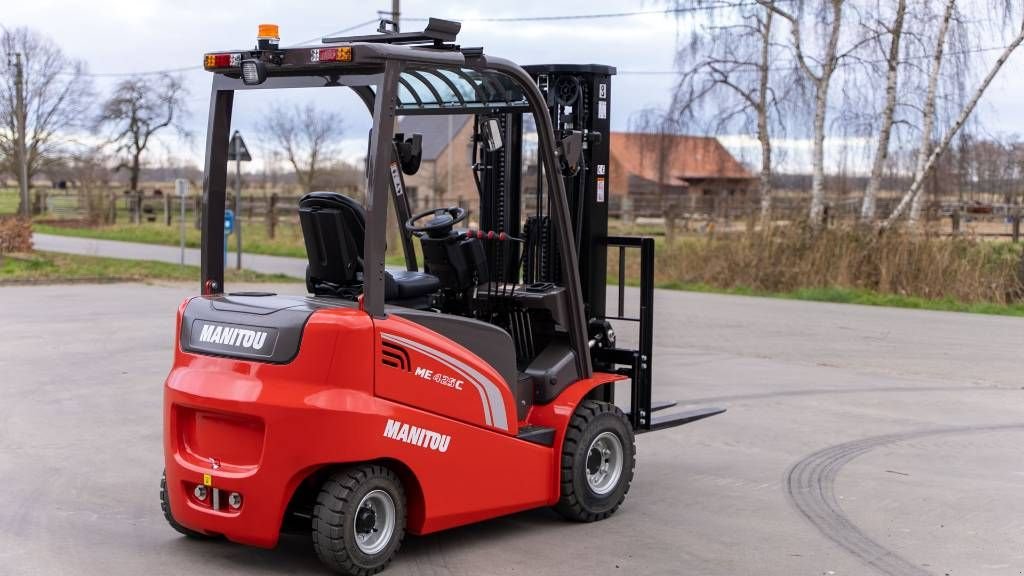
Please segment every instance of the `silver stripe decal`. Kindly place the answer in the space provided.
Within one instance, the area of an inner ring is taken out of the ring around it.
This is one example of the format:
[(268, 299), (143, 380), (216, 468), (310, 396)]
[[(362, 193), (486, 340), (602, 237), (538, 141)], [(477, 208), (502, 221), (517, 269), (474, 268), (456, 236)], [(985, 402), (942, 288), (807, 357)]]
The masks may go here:
[[(445, 358), (458, 362), (453, 358), (446, 355), (427, 345), (392, 334), (385, 334), (381, 331), (381, 337), (401, 344), (406, 344), (416, 349), (421, 353), (454, 370), (458, 371), (460, 370), (451, 363), (446, 361)], [(483, 421), (489, 426), (494, 424), (494, 413), (487, 401), (487, 396), (480, 384), (473, 379), (469, 374), (464, 374), (466, 378), (476, 389), (476, 393), (480, 395), (480, 402), (483, 406)]]
[[(417, 344), (397, 336), (381, 333), (382, 339), (391, 341), (394, 343), (408, 343), (415, 349), (454, 370), (459, 370), (443, 359), (417, 345)], [(492, 415), (487, 396), (483, 388), (475, 381), (467, 375), (467, 380), (478, 391), (483, 408), (483, 413), (486, 425), (492, 425)]]
[(481, 399), (484, 406), (485, 419), (490, 426), (493, 419), (493, 426), (508, 431), (508, 421), (502, 395), (498, 387), (489, 379), (478, 371), (459, 360), (429, 346), (392, 334), (381, 333), (382, 337), (411, 347), (453, 368), (462, 372), (470, 378), (470, 382), (480, 390), (478, 383), (483, 385), (486, 395), (481, 390)]

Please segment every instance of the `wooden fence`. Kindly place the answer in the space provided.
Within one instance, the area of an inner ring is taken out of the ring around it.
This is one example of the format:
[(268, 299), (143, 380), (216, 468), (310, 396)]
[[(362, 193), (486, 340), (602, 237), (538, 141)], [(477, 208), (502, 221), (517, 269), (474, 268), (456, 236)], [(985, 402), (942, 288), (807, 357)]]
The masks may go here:
[[(169, 226), (177, 222), (183, 200), (172, 193), (153, 191), (136, 194), (105, 191), (89, 194), (79, 190), (33, 190), (33, 207), (37, 215), (50, 219), (79, 221), (85, 224), (97, 225), (121, 223), (162, 223)], [(760, 216), (760, 205), (756, 197), (708, 196), (658, 199), (654, 196), (625, 197), (613, 196), (608, 199), (610, 216), (628, 225), (641, 221), (672, 230), (706, 230), (709, 225), (750, 224)], [(1014, 204), (989, 204), (946, 202), (929, 204), (925, 218), (934, 223), (941, 223), (940, 232), (1019, 239), (1024, 207)], [(299, 194), (268, 191), (242, 191), (237, 217), (252, 223), (261, 222), (266, 226), (267, 236), (273, 238), (279, 225), (297, 226)], [(809, 207), (807, 197), (788, 194), (772, 199), (772, 220), (778, 222), (805, 220)], [(469, 211), (468, 225), (478, 225), (479, 199), (461, 196), (434, 198), (425, 196), (412, 199), (412, 212), (440, 206), (462, 206)], [(859, 217), (860, 199), (852, 198), (826, 203), (825, 218), (829, 224), (855, 221)], [(198, 228), (202, 205), (202, 197), (194, 194), (184, 199), (187, 216)], [(899, 199), (883, 198), (878, 201), (878, 214), (888, 214)], [(533, 213), (532, 196), (527, 195), (523, 214)], [(361, 191), (354, 187), (339, 192), (358, 198), (362, 196)], [(229, 192), (227, 208), (235, 209), (235, 196)], [(391, 217), (389, 227), (398, 224)]]

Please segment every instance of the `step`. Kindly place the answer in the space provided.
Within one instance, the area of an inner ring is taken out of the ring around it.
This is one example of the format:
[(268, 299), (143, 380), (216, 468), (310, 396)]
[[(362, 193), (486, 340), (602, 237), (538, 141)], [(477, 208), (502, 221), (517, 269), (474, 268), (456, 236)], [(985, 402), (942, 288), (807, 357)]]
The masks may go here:
[(520, 428), (517, 437), (522, 440), (545, 446), (553, 446), (555, 435), (555, 429), (541, 426), (526, 426)]

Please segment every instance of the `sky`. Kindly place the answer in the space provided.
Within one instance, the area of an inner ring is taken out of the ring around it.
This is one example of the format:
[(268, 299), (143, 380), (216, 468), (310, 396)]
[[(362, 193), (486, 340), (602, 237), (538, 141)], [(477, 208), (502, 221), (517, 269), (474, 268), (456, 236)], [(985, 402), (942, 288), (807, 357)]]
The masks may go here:
[[(377, 10), (390, 10), (390, 0), (316, 2), (253, 0), (244, 3), (185, 0), (34, 0), (30, 2), (7, 2), (0, 14), (0, 24), (7, 27), (28, 26), (58, 42), (67, 53), (86, 60), (102, 95), (120, 78), (119, 74), (200, 66), (204, 52), (252, 47), (258, 23), (275, 23), (280, 26), (282, 47), (300, 43), (378, 17)], [(524, 0), (505, 2), (404, 0), (401, 14), (410, 18), (431, 16), (464, 20), (458, 42), (464, 46), (484, 46), (485, 52), (521, 63), (596, 63), (616, 66), (620, 74), (612, 81), (612, 129), (625, 131), (640, 110), (667, 104), (675, 79), (671, 73), (677, 42), (686, 40), (691, 31), (670, 15), (655, 13), (627, 17), (518, 23), (472, 21), (479, 17), (538, 16), (656, 11), (668, 4), (651, 1), (598, 0), (559, 2)], [(1024, 88), (1024, 50), (1008, 63), (983, 102), (980, 113), (995, 133), (1024, 134), (1024, 107), (1019, 105)], [(189, 89), (189, 126), (196, 136), (192, 143), (165, 142), (162, 154), (195, 159), (201, 158), (209, 98), (210, 74), (198, 69), (181, 72)], [(370, 124), (364, 108), (354, 98), (344, 98), (343, 106), (346, 156), (357, 156)], [(236, 127), (249, 137), (250, 148), (259, 148), (255, 131), (270, 102), (254, 100), (237, 103)], [(723, 140), (741, 158), (752, 144), (749, 138), (725, 134)], [(798, 141), (779, 144), (793, 149), (786, 157), (797, 166), (808, 143)], [(422, 28), (424, 22), (403, 22), (403, 30)], [(376, 25), (366, 25), (350, 33), (371, 33)]]

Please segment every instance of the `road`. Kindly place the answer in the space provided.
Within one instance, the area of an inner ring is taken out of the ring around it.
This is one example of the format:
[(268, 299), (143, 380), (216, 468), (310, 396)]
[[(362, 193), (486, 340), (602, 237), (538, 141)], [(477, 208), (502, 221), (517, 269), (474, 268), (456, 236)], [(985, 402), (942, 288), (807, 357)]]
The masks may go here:
[[(638, 439), (638, 470), (623, 508), (607, 521), (584, 525), (565, 523), (544, 509), (425, 537), (409, 537), (388, 575), (594, 574), (653, 575), (1012, 575), (1024, 571), (1024, 454), (1024, 391), (1020, 377), (1024, 319), (672, 292), (656, 293), (655, 397), (728, 407), (727, 414), (680, 428), (644, 435)], [(0, 573), (21, 575), (202, 574), (324, 574), (305, 538), (288, 537), (277, 550), (265, 551), (224, 543), (196, 543), (177, 536), (163, 523), (156, 496), (161, 465), (161, 381), (170, 364), (175, 308), (193, 285), (127, 285), (0, 287), (0, 565)]]
[[(181, 263), (181, 251), (180, 247), (140, 243), (96, 239), (35, 233), (33, 237), (33, 245), (36, 250), (123, 259), (146, 260), (174, 263)], [(242, 252), (242, 266), (253, 271), (269, 274), (282, 274), (297, 278), (304, 278), (307, 262), (306, 258), (297, 258), (255, 254)], [(185, 248), (185, 263), (194, 266), (200, 265), (200, 249)], [(236, 261), (234, 251), (229, 251), (227, 262), (233, 267)]]

